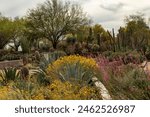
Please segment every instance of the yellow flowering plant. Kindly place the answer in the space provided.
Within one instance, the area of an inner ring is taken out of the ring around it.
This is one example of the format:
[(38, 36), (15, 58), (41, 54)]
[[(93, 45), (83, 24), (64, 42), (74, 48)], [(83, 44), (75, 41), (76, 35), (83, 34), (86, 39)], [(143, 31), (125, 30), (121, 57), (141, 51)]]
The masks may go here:
[(68, 82), (70, 81), (63, 82), (59, 80), (54, 80), (50, 85), (45, 88), (44, 88), (43, 92), (44, 92), (43, 94), (45, 98), (45, 99), (54, 100), (80, 100), (97, 99), (102, 99), (100, 93), (99, 95), (99, 91), (94, 87), (87, 86), (83, 86), (74, 82)]
[(82, 56), (76, 55), (69, 55), (71, 56), (66, 56), (59, 59), (54, 62), (48, 66), (47, 73), (52, 79), (54, 79), (58, 78), (62, 80), (63, 81), (78, 81), (82, 83), (89, 83), (89, 82), (94, 75), (95, 75), (98, 68), (96, 62), (91, 58), (87, 58)]

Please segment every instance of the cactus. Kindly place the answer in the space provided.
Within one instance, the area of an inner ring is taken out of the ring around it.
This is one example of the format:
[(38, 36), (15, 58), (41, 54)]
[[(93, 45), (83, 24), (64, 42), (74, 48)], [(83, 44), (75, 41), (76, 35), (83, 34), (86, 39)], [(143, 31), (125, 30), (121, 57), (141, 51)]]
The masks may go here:
[(112, 35), (108, 30), (107, 32), (110, 38), (110, 42), (112, 50), (115, 52), (116, 50), (116, 39), (114, 31), (114, 27), (112, 30)]
[(21, 77), (23, 80), (27, 80), (29, 75), (29, 69), (26, 67), (22, 67), (20, 71)]
[(40, 51), (35, 51), (35, 53), (36, 61), (39, 62), (41, 58), (41, 56), (39, 52)]
[(28, 63), (28, 57), (24, 56), (23, 55), (22, 61), (23, 59), (23, 65), (27, 65)]

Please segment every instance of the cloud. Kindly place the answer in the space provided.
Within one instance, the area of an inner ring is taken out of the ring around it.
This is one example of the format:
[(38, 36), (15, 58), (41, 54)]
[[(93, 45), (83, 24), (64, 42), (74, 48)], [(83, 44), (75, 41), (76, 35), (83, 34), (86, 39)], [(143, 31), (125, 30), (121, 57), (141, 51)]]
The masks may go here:
[(12, 0), (14, 1), (6, 0), (0, 0), (0, 12), (6, 16), (12, 17), (21, 16), (25, 15), (28, 9), (31, 8), (35, 7), (38, 3), (41, 3), (45, 1), (46, 0), (30, 0), (32, 1), (28, 0)]
[[(84, 12), (86, 12), (87, 13), (89, 17), (91, 17), (94, 22), (94, 23), (98, 23), (101, 24), (107, 29), (115, 28), (117, 30), (120, 26), (124, 24), (124, 22), (123, 20), (125, 17), (135, 13), (135, 12), (140, 11), (146, 15), (146, 17), (150, 17), (150, 4), (149, 0), (108, 0), (70, 0), (71, 2), (73, 1), (80, 4), (83, 8)], [(36, 7), (36, 6), (38, 3), (42, 3), (47, 0), (0, 0), (0, 13), (1, 11), (3, 15), (9, 16), (11, 17), (22, 16), (26, 15), (27, 10)], [(62, 0), (65, 1), (70, 1), (68, 0)]]
[(99, 6), (103, 9), (114, 12), (121, 10), (121, 9), (126, 5), (122, 3), (119, 3), (115, 4), (108, 4), (104, 5), (106, 4), (102, 4)]

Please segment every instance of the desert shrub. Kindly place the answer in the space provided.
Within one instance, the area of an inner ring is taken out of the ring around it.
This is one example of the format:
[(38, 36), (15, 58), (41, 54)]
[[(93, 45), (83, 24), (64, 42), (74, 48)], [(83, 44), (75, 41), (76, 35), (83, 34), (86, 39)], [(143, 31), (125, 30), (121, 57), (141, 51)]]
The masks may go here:
[(67, 47), (67, 45), (66, 41), (62, 41), (58, 43), (57, 48), (58, 50), (65, 51)]
[(120, 60), (121, 59), (124, 63), (125, 64), (133, 63), (136, 64), (142, 63), (145, 59), (145, 56), (143, 54), (136, 51), (132, 51), (122, 52), (117, 52), (108, 51), (104, 52), (101, 54), (108, 58), (110, 62), (114, 61), (115, 60)]
[(65, 81), (67, 82), (63, 82), (59, 80), (54, 80), (50, 85), (45, 88), (46, 89), (44, 93), (44, 94), (47, 99), (68, 100), (83, 100), (98, 99), (102, 99), (101, 96), (98, 91), (95, 87), (86, 86), (82, 86), (82, 85), (71, 82)]
[(68, 37), (66, 40), (67, 44), (71, 44), (71, 45), (75, 44), (76, 40), (76, 38), (74, 37)]
[(22, 55), (20, 54), (14, 54), (8, 53), (10, 54), (5, 55), (0, 58), (0, 61), (9, 60), (17, 60), (21, 59)]
[(150, 82), (147, 74), (142, 70), (133, 65), (123, 65), (116, 73), (113, 69), (107, 72), (109, 75), (109, 81), (108, 79), (105, 83), (105, 85), (111, 94), (111, 95), (113, 98), (114, 99), (150, 99), (149, 86), (150, 88)]
[(88, 55), (89, 53), (88, 49), (83, 48), (81, 51), (81, 54), (84, 55)]
[(10, 53), (9, 52), (8, 50), (0, 49), (0, 58)]
[(97, 44), (93, 44), (91, 48), (92, 52), (99, 52), (100, 50), (100, 46)]
[(113, 52), (114, 51), (106, 51), (101, 54), (106, 57), (110, 56)]
[(68, 45), (65, 51), (67, 54), (67, 55), (71, 55), (75, 54), (75, 45), (70, 45), (72, 44)]
[(20, 41), (23, 54), (24, 53), (29, 53), (31, 48), (30, 45), (31, 44), (30, 41), (24, 38), (23, 37)]
[(2, 86), (4, 87), (0, 87), (0, 100), (10, 100), (11, 99), (10, 95), (13, 93), (10, 87), (8, 86)]
[(75, 54), (81, 54), (82, 48), (82, 47), (81, 43), (77, 42), (75, 44)]
[(44, 43), (40, 44), (39, 48), (41, 51), (45, 51), (48, 52), (50, 50), (51, 46), (51, 44), (49, 43)]
[(137, 64), (141, 63), (145, 60), (145, 56), (142, 54), (136, 51), (128, 51), (130, 52), (126, 52), (126, 56), (124, 56), (123, 60), (125, 64), (132, 63)]
[(51, 64), (48, 67), (47, 72), (52, 79), (53, 79), (57, 78), (62, 80), (63, 81), (78, 81), (84, 83), (88, 83), (91, 79), (96, 73), (97, 68), (97, 64), (96, 63), (93, 59), (84, 57), (83, 56), (71, 55), (72, 56), (68, 56), (62, 57), (59, 59), (55, 61)]
[(78, 100), (97, 99), (102, 99), (100, 94), (99, 93), (98, 89), (95, 87), (86, 86), (82, 86), (82, 85), (71, 82), (63, 82), (59, 80), (55, 80), (50, 84), (46, 86), (40, 86), (37, 84), (30, 81), (26, 82), (27, 81), (22, 81), (22, 79), (20, 79), (16, 81), (18, 82), (13, 83), (15, 82), (10, 83), (6, 86), (0, 87), (0, 99), (7, 100)]

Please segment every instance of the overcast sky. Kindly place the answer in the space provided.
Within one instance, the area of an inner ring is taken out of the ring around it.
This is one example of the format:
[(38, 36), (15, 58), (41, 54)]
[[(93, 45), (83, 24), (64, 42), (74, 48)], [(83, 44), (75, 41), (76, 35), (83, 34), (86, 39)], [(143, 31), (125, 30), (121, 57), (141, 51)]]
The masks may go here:
[[(111, 30), (109, 29), (114, 28), (117, 30), (120, 26), (124, 24), (124, 20), (125, 16), (136, 13), (136, 12), (140, 12), (144, 13), (147, 18), (150, 17), (150, 0), (69, 0), (71, 1), (75, 1), (82, 5), (84, 11), (91, 17), (94, 23), (98, 23), (102, 25), (105, 28)], [(20, 16), (21, 16), (25, 15), (28, 9), (31, 8), (35, 7), (38, 3), (42, 3), (46, 0), (0, 0), (0, 13), (1, 11), (3, 15), (11, 17)]]

